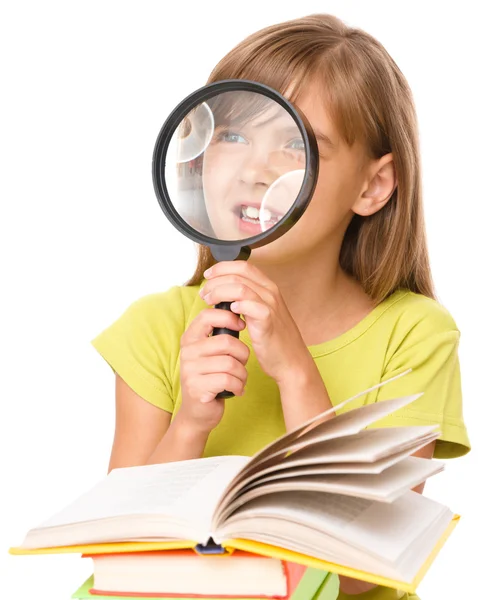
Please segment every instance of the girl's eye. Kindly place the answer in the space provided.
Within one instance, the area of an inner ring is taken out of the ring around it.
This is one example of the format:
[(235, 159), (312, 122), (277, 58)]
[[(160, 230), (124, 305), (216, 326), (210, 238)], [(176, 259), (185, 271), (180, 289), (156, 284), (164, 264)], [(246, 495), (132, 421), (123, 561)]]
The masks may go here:
[(217, 134), (216, 138), (218, 141), (222, 141), (228, 143), (243, 143), (247, 144), (247, 140), (242, 136), (238, 133), (226, 130)]
[(305, 147), (304, 142), (302, 138), (297, 138), (295, 139), (290, 141), (287, 147), (298, 151), (304, 151)]

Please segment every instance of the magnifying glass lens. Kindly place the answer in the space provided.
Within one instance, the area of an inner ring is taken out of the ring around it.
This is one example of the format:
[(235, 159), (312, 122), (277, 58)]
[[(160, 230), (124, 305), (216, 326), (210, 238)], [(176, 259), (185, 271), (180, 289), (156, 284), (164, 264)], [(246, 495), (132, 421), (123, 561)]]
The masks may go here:
[(275, 100), (257, 92), (240, 90), (222, 92), (195, 106), (182, 120), (171, 137), (165, 160), (165, 179), (169, 197), (176, 211), (184, 221), (198, 232), (216, 240), (239, 241), (247, 239), (266, 231), (282, 221), (295, 203), (303, 183), (306, 171), (305, 141), (297, 124), (289, 112)]

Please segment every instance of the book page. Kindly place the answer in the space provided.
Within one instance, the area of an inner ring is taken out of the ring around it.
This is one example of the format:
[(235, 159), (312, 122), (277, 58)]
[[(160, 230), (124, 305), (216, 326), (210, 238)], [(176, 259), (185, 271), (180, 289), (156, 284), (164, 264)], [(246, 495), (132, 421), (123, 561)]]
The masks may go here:
[(282, 461), (281, 466), (292, 462), (295, 464), (312, 462), (316, 464), (329, 464), (335, 462), (371, 462), (396, 453), (407, 448), (411, 445), (421, 444), (423, 438), (428, 439), (432, 436), (440, 436), (434, 425), (429, 426), (414, 426), (381, 428), (364, 430), (354, 435), (306, 445), (302, 448), (294, 452)]
[(399, 452), (373, 462), (340, 462), (328, 464), (299, 466), (295, 466), (277, 471), (277, 466), (273, 467), (263, 474), (261, 473), (258, 477), (249, 479), (244, 481), (239, 489), (244, 489), (249, 486), (299, 476), (333, 475), (356, 474), (363, 474), (376, 475), (381, 473), (390, 467), (405, 459), (422, 447), (430, 443), (426, 437), (422, 445), (412, 450), (408, 448)]
[(412, 488), (418, 485), (431, 476), (443, 470), (445, 463), (416, 457), (408, 457), (408, 458), (391, 467), (379, 475), (363, 475), (359, 474), (300, 476), (267, 483), (261, 482), (247, 486), (223, 511), (220, 516), (221, 521), (225, 519), (241, 506), (258, 497), (265, 495), (288, 491), (295, 492), (305, 491), (314, 492), (327, 492), (383, 502), (392, 502)]
[(247, 471), (247, 466), (241, 473), (245, 471), (247, 475), (242, 478), (236, 477), (226, 489), (218, 503), (216, 514), (224, 511), (228, 504), (240, 495), (245, 487), (252, 481), (256, 481), (259, 486), (261, 481), (261, 476), (268, 473), (276, 473), (288, 469), (300, 467), (316, 467), (320, 465), (330, 465), (336, 463), (372, 463), (385, 458), (394, 456), (394, 460), (412, 454), (417, 450), (438, 437), (440, 432), (433, 426), (414, 426), (365, 430), (355, 435), (312, 444), (294, 452), (289, 456), (284, 458), (278, 463), (272, 460), (264, 464), (268, 468)]
[(210, 518), (217, 500), (227, 484), (247, 461), (248, 457), (232, 456), (230, 457), (218, 457), (150, 465), (114, 469), (100, 482), (65, 508), (41, 524), (38, 528), (44, 528), (129, 515), (148, 514), (182, 517), (192, 522), (203, 521)]
[[(282, 449), (290, 447), (294, 442), (297, 439), (305, 433), (317, 427), (322, 427), (327, 423), (364, 409), (367, 407), (382, 405), (380, 409), (375, 408), (371, 413), (377, 412), (377, 417), (372, 416), (372, 420), (368, 424), (374, 422), (396, 410), (412, 402), (423, 394), (421, 393), (407, 397), (389, 400), (385, 400), (371, 405), (366, 405), (334, 417), (324, 422), (324, 418), (338, 410), (354, 400), (369, 393), (374, 390), (382, 387), (388, 383), (402, 377), (413, 370), (409, 369), (395, 376), (377, 384), (363, 391), (322, 413), (312, 418), (280, 438), (272, 442), (254, 455), (247, 465), (247, 469), (255, 468), (256, 463), (266, 459), (273, 454)], [(364, 425), (355, 431), (358, 431), (366, 426)]]
[[(218, 530), (215, 534), (215, 540), (219, 543), (226, 543), (250, 552), (261, 552), (262, 543), (278, 547), (275, 557), (292, 558), (286, 554), (288, 550), (313, 558), (332, 563), (328, 565), (316, 565), (317, 568), (327, 568), (332, 572), (353, 576), (347, 572), (347, 567), (357, 571), (357, 578), (374, 583), (395, 587), (394, 581), (412, 583), (416, 577), (422, 578), (425, 570), (429, 567), (429, 561), (439, 549), (437, 545), (450, 530), (450, 524), (455, 521), (451, 512), (443, 506), (443, 510), (436, 519), (431, 520), (429, 527), (422, 530), (419, 537), (400, 554), (397, 560), (387, 560), (383, 557), (366, 551), (338, 538), (298, 522), (294, 522), (292, 536), (290, 522), (282, 519), (276, 519), (269, 516), (260, 516), (260, 511), (248, 512), (243, 519), (240, 513), (228, 520), (224, 528)], [(381, 578), (392, 580), (389, 584), (383, 581), (377, 581)], [(371, 574), (370, 578), (363, 578), (364, 572)]]
[(412, 396), (387, 400), (363, 406), (340, 415), (321, 424), (306, 432), (291, 443), (278, 448), (272, 453), (267, 456), (268, 465), (273, 458), (284, 457), (286, 453), (297, 450), (305, 446), (341, 437), (351, 436), (356, 434), (375, 422), (392, 413), (420, 397), (423, 394), (417, 394)]
[[(313, 558), (328, 561), (331, 565), (316, 565), (316, 568), (320, 568), (350, 576), (350, 573), (342, 573), (341, 566), (350, 567), (357, 570), (384, 576), (393, 579), (398, 579), (396, 570), (387, 563), (377, 557), (373, 557), (336, 538), (300, 524), (294, 524), (294, 530), (297, 534), (294, 538), (290, 538), (290, 523), (262, 518), (249, 517), (247, 521), (247, 531), (243, 521), (237, 521), (238, 532), (235, 528), (235, 523), (228, 524), (227, 529), (216, 534), (215, 539), (217, 543), (228, 543), (233, 547), (239, 538), (241, 547), (252, 552), (261, 552), (256, 542), (278, 547), (278, 556), (289, 557), (281, 549), (289, 550)], [(332, 564), (339, 568), (333, 569)], [(243, 547), (245, 539), (247, 546)], [(233, 540), (231, 544), (228, 540)]]
[[(241, 537), (241, 530), (249, 532), (249, 521), (253, 518), (265, 518), (270, 524), (270, 531), (280, 535), (284, 541), (281, 547), (288, 548), (287, 538), (297, 546), (301, 544), (295, 524), (301, 524), (309, 530), (315, 530), (334, 537), (372, 556), (383, 559), (393, 564), (426, 532), (445, 515), (443, 526), (450, 521), (453, 515), (449, 509), (441, 504), (412, 491), (408, 491), (391, 504), (378, 502), (336, 494), (317, 492), (283, 492), (260, 497), (248, 503), (239, 509), (228, 519), (214, 523), (219, 538), (228, 538), (230, 533), (234, 532), (234, 537)], [(255, 539), (248, 533), (248, 539)]]
[(397, 564), (400, 573), (400, 577), (405, 581), (412, 581), (417, 575), (417, 565), (424, 565), (436, 549), (436, 545), (439, 543), (443, 536), (444, 531), (448, 528), (452, 519), (450, 518), (451, 512), (445, 509), (442, 514), (430, 525), (414, 543), (405, 554), (399, 557)]
[[(276, 462), (280, 461), (299, 438), (312, 430), (323, 427), (331, 422), (342, 421), (341, 425), (335, 427), (344, 427), (344, 432), (334, 431), (332, 437), (338, 437), (338, 435), (349, 435), (362, 429), (368, 424), (372, 423), (417, 399), (422, 393), (411, 396), (386, 400), (370, 405), (366, 405), (334, 417), (327, 421), (322, 420), (328, 415), (343, 407), (352, 401), (409, 373), (411, 368), (397, 375), (373, 386), (361, 392), (315, 417), (278, 439), (272, 442), (253, 456), (244, 468), (240, 470), (236, 477), (232, 480), (225, 493), (229, 493), (231, 488), (235, 486), (242, 480), (261, 469), (261, 465), (265, 468)], [(362, 421), (357, 414), (364, 416)], [(355, 413), (355, 417), (349, 416)]]

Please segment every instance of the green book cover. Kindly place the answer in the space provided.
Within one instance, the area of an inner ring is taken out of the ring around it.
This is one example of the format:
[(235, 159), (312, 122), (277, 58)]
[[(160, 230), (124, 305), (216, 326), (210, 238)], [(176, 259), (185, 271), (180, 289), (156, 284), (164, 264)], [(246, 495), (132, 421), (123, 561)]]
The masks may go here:
[[(290, 600), (336, 600), (339, 589), (339, 581), (336, 575), (318, 569), (308, 568), (304, 574), (300, 582), (292, 595)], [(121, 596), (106, 596), (89, 594), (89, 590), (94, 586), (93, 574), (70, 596), (75, 600), (127, 600), (146, 600), (145, 597)], [(163, 597), (148, 597), (147, 600), (179, 600), (178, 597), (172, 598)], [(211, 598), (201, 597), (201, 600), (222, 600), (217, 597)], [(248, 597), (243, 599), (239, 598), (234, 600), (265, 600), (263, 599), (256, 599)]]

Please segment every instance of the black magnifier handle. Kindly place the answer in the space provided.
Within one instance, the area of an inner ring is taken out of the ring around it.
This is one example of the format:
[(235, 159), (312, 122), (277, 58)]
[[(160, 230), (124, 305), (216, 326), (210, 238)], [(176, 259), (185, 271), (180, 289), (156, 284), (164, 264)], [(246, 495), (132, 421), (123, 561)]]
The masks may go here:
[[(212, 334), (213, 336), (221, 334), (228, 334), (233, 336), (239, 339), (239, 331), (233, 330), (227, 328), (219, 327), (214, 327)], [(227, 398), (234, 397), (234, 394), (229, 391), (225, 390), (216, 394), (216, 399), (222, 399)], [(220, 309), (227, 310), (231, 311), (231, 306), (232, 302), (222, 302), (215, 305), (215, 308)]]

